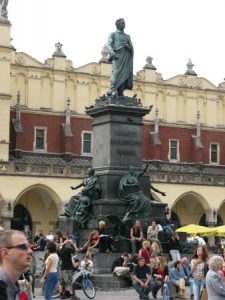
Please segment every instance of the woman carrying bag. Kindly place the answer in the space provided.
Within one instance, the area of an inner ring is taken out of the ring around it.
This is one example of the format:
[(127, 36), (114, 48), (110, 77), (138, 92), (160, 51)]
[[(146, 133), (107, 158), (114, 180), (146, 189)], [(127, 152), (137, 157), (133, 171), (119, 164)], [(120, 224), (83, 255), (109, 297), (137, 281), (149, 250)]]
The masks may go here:
[(205, 285), (205, 280), (206, 274), (208, 270), (208, 254), (206, 246), (198, 246), (196, 249), (191, 262), (191, 270), (194, 279), (193, 284), (194, 300), (200, 300), (201, 298), (201, 294)]

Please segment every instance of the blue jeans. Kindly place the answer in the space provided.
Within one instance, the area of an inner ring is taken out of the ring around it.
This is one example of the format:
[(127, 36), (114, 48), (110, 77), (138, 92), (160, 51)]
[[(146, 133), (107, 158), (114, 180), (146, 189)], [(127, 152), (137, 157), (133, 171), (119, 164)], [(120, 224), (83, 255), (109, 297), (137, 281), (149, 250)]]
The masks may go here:
[(48, 274), (44, 284), (44, 294), (45, 300), (52, 300), (52, 293), (55, 287), (58, 282), (58, 273), (56, 272), (52, 273), (50, 273)]
[(190, 278), (189, 280), (190, 286), (190, 294), (193, 295), (194, 293), (193, 289), (194, 279)]
[(174, 231), (170, 225), (167, 225), (163, 227), (163, 231), (169, 236), (173, 236), (172, 235)]
[(201, 292), (204, 286), (205, 286), (205, 282), (204, 279), (194, 279), (193, 282), (193, 288), (194, 296), (194, 300), (200, 300), (200, 298)]
[(135, 289), (139, 295), (140, 299), (144, 299), (148, 296), (149, 292), (153, 289), (153, 285), (152, 283), (148, 283), (150, 284), (145, 288), (143, 288), (141, 287), (139, 282), (135, 281), (133, 283), (134, 290)]

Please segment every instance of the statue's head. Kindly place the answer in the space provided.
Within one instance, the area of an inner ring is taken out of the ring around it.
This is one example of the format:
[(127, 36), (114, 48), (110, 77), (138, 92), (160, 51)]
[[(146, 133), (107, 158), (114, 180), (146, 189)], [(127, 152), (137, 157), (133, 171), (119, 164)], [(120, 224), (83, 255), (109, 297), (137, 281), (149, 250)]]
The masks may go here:
[(87, 173), (87, 175), (94, 175), (95, 173), (94, 169), (92, 168), (88, 168)]
[(119, 30), (123, 30), (125, 27), (125, 20), (122, 18), (120, 18), (116, 20), (115, 24), (117, 29)]
[(135, 171), (133, 166), (129, 166), (129, 172), (130, 174), (134, 174)]

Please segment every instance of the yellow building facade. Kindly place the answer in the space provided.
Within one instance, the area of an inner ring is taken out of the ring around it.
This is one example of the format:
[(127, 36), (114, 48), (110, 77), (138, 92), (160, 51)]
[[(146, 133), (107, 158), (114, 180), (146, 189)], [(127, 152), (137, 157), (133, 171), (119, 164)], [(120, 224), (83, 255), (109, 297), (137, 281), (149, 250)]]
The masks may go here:
[[(88, 166), (80, 164), (71, 166), (68, 162), (63, 165), (53, 165), (49, 163), (26, 162), (21, 159), (10, 158), (10, 135), (11, 113), (18, 113), (16, 107), (18, 99), (17, 94), (20, 90), (20, 114), (44, 115), (48, 117), (66, 117), (65, 112), (67, 108), (66, 100), (69, 96), (71, 118), (91, 120), (85, 113), (85, 108), (94, 105), (96, 99), (107, 92), (110, 84), (111, 64), (107, 62), (104, 52), (100, 62), (74, 68), (72, 62), (68, 60), (62, 51), (62, 45), (57, 42), (55, 51), (52, 56), (42, 63), (25, 53), (16, 51), (11, 44), (10, 23), (0, 23), (0, 221), (5, 228), (10, 227), (15, 214), (15, 207), (19, 204), (26, 208), (30, 218), (28, 231), (32, 229), (33, 233), (39, 229), (43, 229), (46, 234), (55, 230), (58, 217), (63, 211), (63, 207), (73, 193), (69, 186), (78, 184), (82, 179)], [(159, 126), (165, 126), (173, 129), (177, 127), (196, 130), (196, 136), (200, 139), (197, 122), (201, 123), (201, 127), (207, 132), (215, 132), (223, 135), (225, 131), (225, 81), (216, 86), (204, 78), (191, 75), (178, 75), (166, 80), (152, 66), (148, 61), (145, 67), (134, 76), (134, 86), (133, 91), (126, 92), (128, 96), (138, 95), (144, 106), (153, 106), (153, 112), (145, 117), (145, 125), (153, 126), (156, 132)], [(221, 158), (220, 181), (210, 185), (185, 181), (177, 179), (173, 182), (165, 179), (169, 171), (164, 171), (161, 175), (153, 170), (150, 172), (152, 182), (157, 188), (166, 192), (166, 197), (160, 198), (155, 195), (158, 200), (168, 203), (168, 208), (178, 216), (181, 224), (199, 223), (201, 218), (205, 214), (207, 222), (215, 222), (218, 215), (225, 224), (225, 186), (224, 159)], [(213, 178), (217, 177), (217, 169), (214, 170)], [(193, 69), (189, 63), (188, 70)], [(76, 154), (83, 156), (81, 152)], [(16, 121), (20, 122), (19, 116)], [(24, 149), (15, 149), (19, 151)]]

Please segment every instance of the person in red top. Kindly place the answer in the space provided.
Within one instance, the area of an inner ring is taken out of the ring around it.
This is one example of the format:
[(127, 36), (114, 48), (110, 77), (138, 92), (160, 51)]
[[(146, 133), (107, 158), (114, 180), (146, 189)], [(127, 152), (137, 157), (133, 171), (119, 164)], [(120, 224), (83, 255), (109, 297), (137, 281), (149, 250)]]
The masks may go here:
[(151, 246), (149, 241), (143, 241), (142, 246), (142, 247), (139, 251), (139, 256), (143, 257), (145, 260), (145, 264), (149, 265), (150, 267), (150, 258), (152, 253)]
[(100, 233), (96, 230), (95, 230), (93, 231), (92, 231), (88, 238), (87, 242), (84, 245), (80, 250), (80, 252), (84, 252), (87, 251), (87, 253), (91, 250), (97, 249), (99, 244), (100, 239), (99, 234)]
[(163, 287), (163, 284), (168, 282), (168, 279), (169, 273), (167, 264), (165, 264), (165, 261), (163, 257), (161, 256), (159, 256), (155, 258), (156, 260), (156, 264), (152, 271), (152, 273), (154, 280), (154, 287), (152, 293), (153, 297), (156, 298), (157, 293), (159, 289)]

